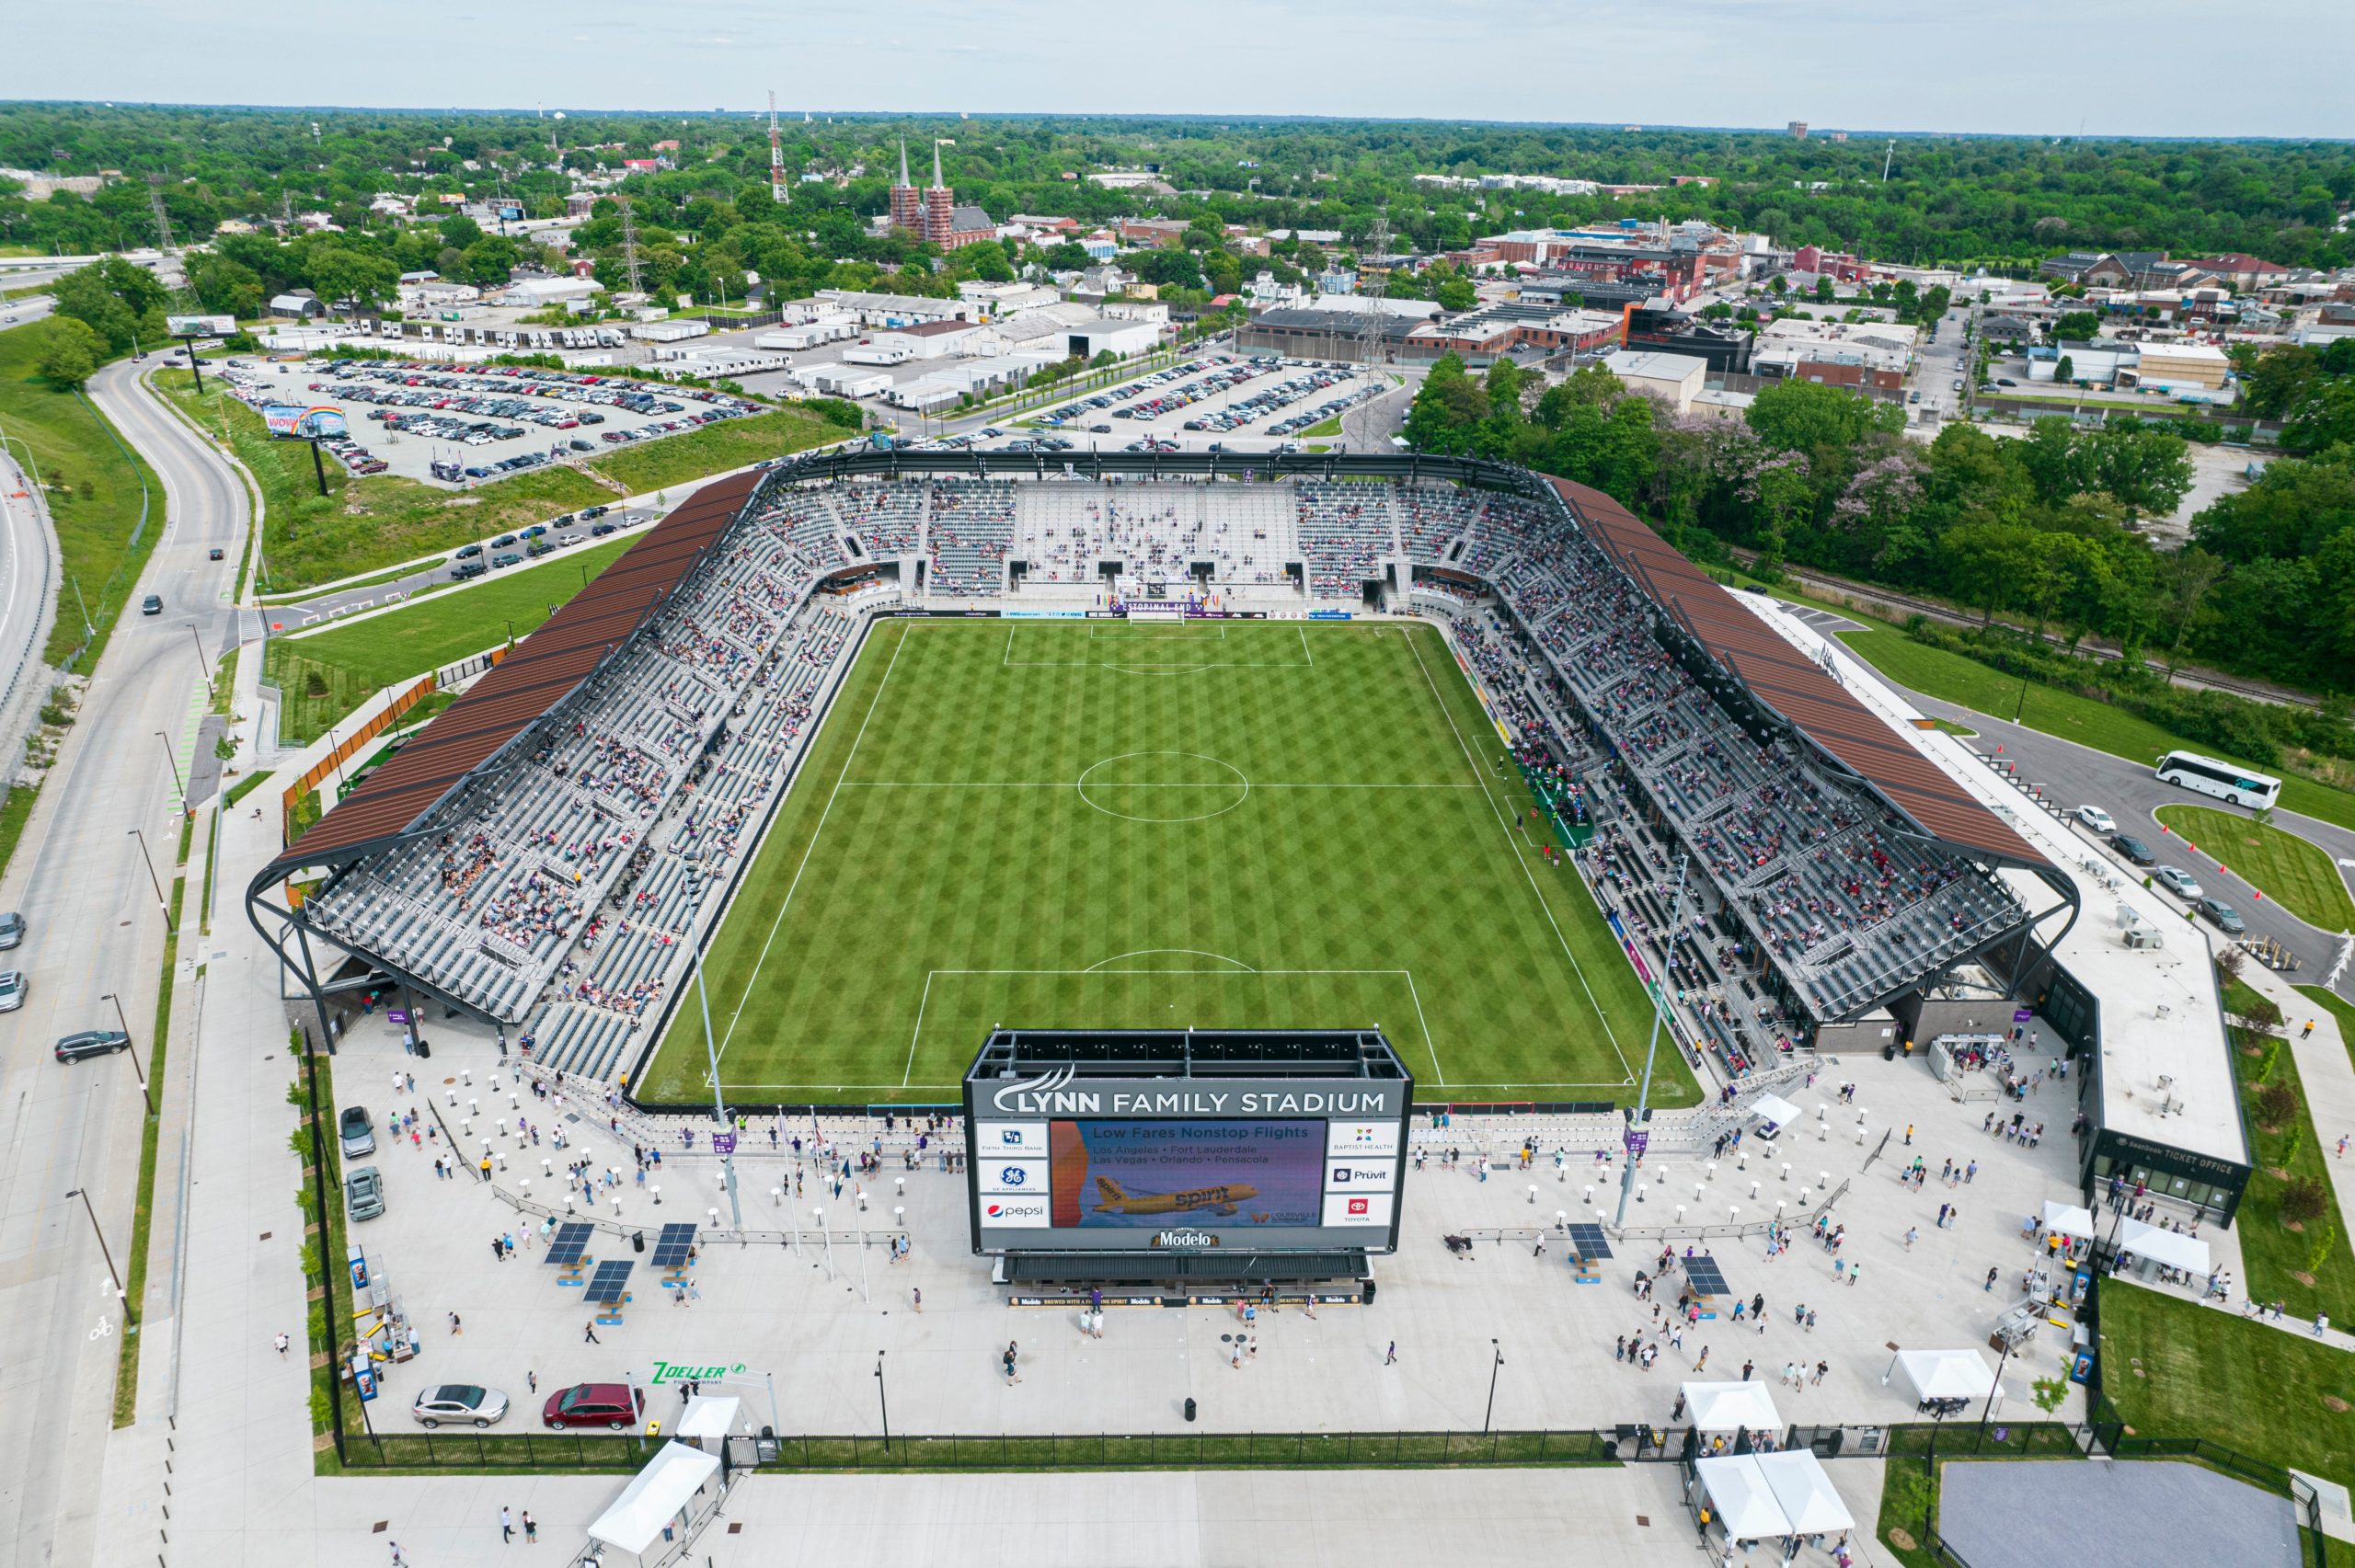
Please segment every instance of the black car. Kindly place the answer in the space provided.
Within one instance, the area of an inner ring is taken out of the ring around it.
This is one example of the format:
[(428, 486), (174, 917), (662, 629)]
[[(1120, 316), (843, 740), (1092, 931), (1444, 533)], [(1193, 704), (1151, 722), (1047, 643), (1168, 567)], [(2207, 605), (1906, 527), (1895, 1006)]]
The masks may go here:
[(224, 551), (217, 546), (208, 550), (208, 560), (216, 562), (224, 559)]
[(456, 558), (463, 559), (482, 555), (482, 546), (477, 544), (470, 544), (458, 549), (455, 553)]
[(163, 612), (163, 601), (161, 596), (152, 593), (144, 597), (142, 607), (142, 613), (147, 615), (157, 615)]
[(58, 1041), (54, 1049), (55, 1059), (61, 1062), (70, 1062), (98, 1055), (119, 1052), (129, 1048), (131, 1042), (128, 1035), (119, 1030), (87, 1030), (64, 1036)]
[(465, 581), (483, 575), (487, 569), (479, 561), (461, 562), (452, 567), (450, 577), (452, 581)]
[(2112, 847), (2132, 864), (2138, 865), (2152, 865), (2155, 864), (2155, 855), (2144, 842), (2135, 836), (2120, 833), (2113, 836), (2109, 841)]

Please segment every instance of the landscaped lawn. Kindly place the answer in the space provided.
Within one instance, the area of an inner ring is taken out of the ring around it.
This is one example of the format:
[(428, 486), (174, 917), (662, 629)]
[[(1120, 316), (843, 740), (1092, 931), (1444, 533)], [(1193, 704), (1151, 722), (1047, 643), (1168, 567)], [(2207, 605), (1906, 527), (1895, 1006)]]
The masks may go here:
[(37, 374), (35, 367), (52, 327), (45, 320), (0, 332), (0, 429), (5, 429), (12, 453), (40, 472), (59, 540), (66, 576), (53, 589), (59, 609), (41, 658), (57, 667), (85, 641), (85, 610), (97, 636), (75, 670), (85, 674), (93, 667), (165, 525), (164, 490), (151, 475), (146, 525), (134, 554), (128, 547), (142, 513), (142, 465), (132, 457), (94, 406), (72, 393), (57, 391)]
[[(1854, 652), (1891, 681), (1917, 692), (2010, 722), (2019, 710), (2017, 723), (2152, 767), (2167, 750), (2183, 749), (2218, 756), (2213, 745), (2193, 742), (2108, 704), (2029, 681), (2021, 710), (2022, 681), (1963, 655), (1921, 644), (1892, 628), (1876, 627), (1839, 635)], [(2355, 829), (2355, 795), (2295, 775), (2284, 775), (2280, 807)], [(2228, 759), (2254, 768), (2246, 759)], [(1855, 619), (1855, 611), (1836, 611)]]
[(266, 509), (262, 593), (281, 593), (385, 568), (591, 505), (614, 501), (615, 494), (584, 474), (567, 468), (536, 468), (460, 493), (389, 474), (354, 479), (330, 460), (327, 464), (328, 497), (319, 498), (308, 443), (271, 439), (258, 414), (210, 380), (201, 398), (183, 376), (159, 381), (170, 397), (209, 431), (227, 430), (233, 449), (259, 482)]
[(675, 486), (856, 434), (801, 409), (787, 408), (758, 416), (729, 419), (652, 441), (637, 443), (590, 460), (588, 466), (622, 486), (627, 494), (638, 495)]
[(2235, 1312), (2196, 1304), (2111, 1278), (2100, 1287), (2100, 1316), (2103, 1389), (2127, 1423), (2143, 1436), (2205, 1436), (2249, 1456), (2334, 1479), (2355, 1476), (2355, 1356), (2292, 1332), (2243, 1320)]
[[(2355, 1249), (2350, 1249), (2345, 1221), (2335, 1207), (2297, 1232), (2284, 1227), (2280, 1210), (2286, 1180), (2272, 1173), (2278, 1168), (2289, 1177), (2314, 1177), (2327, 1183), (2326, 1155), (2309, 1111), (2292, 1050), (2285, 1041), (2276, 1047), (2264, 1036), (2236, 1029), (2233, 1056), (2247, 1126), (2254, 1143), (2255, 1163), (2234, 1222), (2246, 1269), (2238, 1293), (2263, 1302), (2280, 1301), (2289, 1316), (2310, 1320), (2316, 1311), (2327, 1312), (2335, 1322), (2355, 1325)], [(2300, 1106), (2292, 1121), (2269, 1132), (2256, 1099), (2269, 1055), (2273, 1059), (2270, 1076), (2296, 1091)], [(2226, 992), (2226, 1010), (2241, 1013), (2254, 995), (2236, 986)], [(2334, 1238), (2317, 1265), (2315, 1253), (2327, 1227)], [(2243, 1039), (2257, 1046), (2254, 1056), (2242, 1046)], [(2312, 1286), (2297, 1276), (2309, 1273)]]
[(2278, 904), (2311, 925), (2334, 933), (2355, 930), (2355, 902), (2330, 855), (2308, 840), (2243, 816), (2204, 807), (2172, 805), (2158, 808), (2157, 818), (2189, 847), (2231, 869)]
[(534, 566), (508, 568), (471, 587), (447, 589), (399, 610), (301, 636), (272, 638), (266, 670), (285, 696), (281, 710), (281, 736), (289, 742), (308, 743), (383, 686), (419, 676), (535, 629), (560, 605), (597, 575), (637, 540), (633, 534), (557, 555)]

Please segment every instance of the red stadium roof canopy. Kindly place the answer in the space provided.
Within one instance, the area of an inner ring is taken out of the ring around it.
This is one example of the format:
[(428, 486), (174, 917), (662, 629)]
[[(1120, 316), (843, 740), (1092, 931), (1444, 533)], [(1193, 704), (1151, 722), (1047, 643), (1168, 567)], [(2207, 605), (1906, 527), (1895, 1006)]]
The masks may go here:
[(1614, 498), (1594, 488), (1546, 476), (1605, 553), (1634, 578), (1638, 587), (1766, 706), (1803, 732), (1817, 747), (1863, 778), (1922, 830), (1943, 841), (2011, 864), (2042, 864), (2043, 855), (1786, 640), (1775, 634)]
[(663, 603), (744, 506), (763, 475), (755, 470), (705, 486), (670, 513), (503, 659), (266, 868), (264, 877), (281, 876), (299, 866), (350, 859), (352, 853), (408, 831), (456, 785), (579, 685)]

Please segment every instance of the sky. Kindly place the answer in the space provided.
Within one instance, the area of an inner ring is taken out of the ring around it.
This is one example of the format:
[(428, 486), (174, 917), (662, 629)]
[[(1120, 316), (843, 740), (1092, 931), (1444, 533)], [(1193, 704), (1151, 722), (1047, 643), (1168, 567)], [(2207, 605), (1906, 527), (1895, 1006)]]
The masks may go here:
[(2256, 16), (2210, 0), (1984, 0), (1968, 6), (1895, 0), (1209, 0), (1151, 10), (1074, 5), (1068, 0), (899, 0), (886, 6), (743, 0), (402, 0), (389, 6), (292, 5), (283, 0), (17, 0), (0, 35), (23, 70), (0, 77), (0, 93), (99, 101), (301, 104), (430, 109), (754, 109), (771, 89), (790, 112), (1176, 113), (1777, 127), (1797, 119), (1828, 130), (2355, 139), (2355, 0), (2280, 0)]

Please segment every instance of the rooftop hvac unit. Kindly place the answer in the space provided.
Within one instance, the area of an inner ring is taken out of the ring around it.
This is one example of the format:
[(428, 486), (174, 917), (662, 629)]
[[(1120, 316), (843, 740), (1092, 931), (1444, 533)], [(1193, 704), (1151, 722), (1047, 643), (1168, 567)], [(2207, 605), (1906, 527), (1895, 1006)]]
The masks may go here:
[(2151, 927), (2135, 927), (2125, 931), (2123, 938), (2125, 945), (2131, 948), (2142, 950), (2155, 950), (2164, 948), (2164, 933)]

